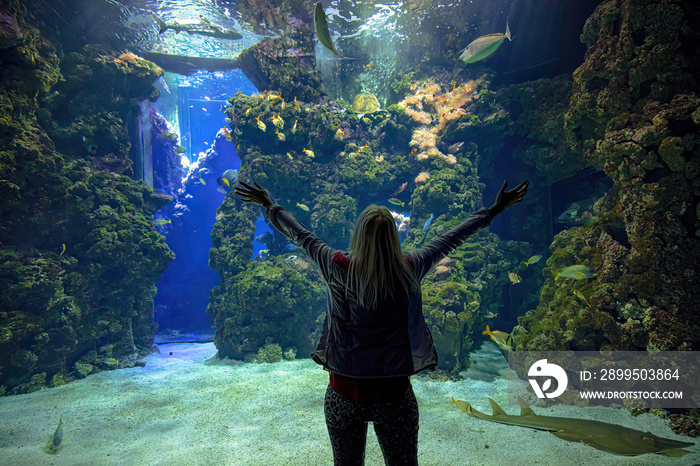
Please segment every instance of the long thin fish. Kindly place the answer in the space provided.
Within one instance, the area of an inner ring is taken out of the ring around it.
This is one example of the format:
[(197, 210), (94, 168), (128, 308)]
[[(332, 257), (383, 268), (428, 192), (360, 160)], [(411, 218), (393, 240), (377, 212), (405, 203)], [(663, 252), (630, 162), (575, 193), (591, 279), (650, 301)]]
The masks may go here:
[(328, 27), (327, 18), (320, 1), (315, 6), (314, 19), (315, 27), (317, 35), (321, 43), (329, 50), (339, 57), (343, 56), (338, 52), (333, 43), (330, 32)]

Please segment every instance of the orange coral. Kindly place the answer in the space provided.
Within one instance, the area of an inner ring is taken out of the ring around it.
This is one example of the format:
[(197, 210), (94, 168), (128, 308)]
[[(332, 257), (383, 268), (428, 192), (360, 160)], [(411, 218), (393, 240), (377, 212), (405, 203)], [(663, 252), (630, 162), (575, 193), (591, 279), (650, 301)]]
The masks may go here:
[(440, 86), (431, 82), (418, 89), (415, 94), (407, 97), (397, 105), (405, 109), (405, 114), (421, 125), (413, 131), (410, 146), (417, 147), (420, 152), (414, 153), (415, 149), (410, 153), (420, 160), (425, 160), (431, 157), (440, 157), (450, 164), (455, 164), (457, 160), (455, 156), (451, 154), (445, 155), (436, 148), (437, 136), (451, 122), (459, 118), (467, 112), (463, 107), (472, 100), (476, 85), (475, 81), (470, 81), (441, 94)]

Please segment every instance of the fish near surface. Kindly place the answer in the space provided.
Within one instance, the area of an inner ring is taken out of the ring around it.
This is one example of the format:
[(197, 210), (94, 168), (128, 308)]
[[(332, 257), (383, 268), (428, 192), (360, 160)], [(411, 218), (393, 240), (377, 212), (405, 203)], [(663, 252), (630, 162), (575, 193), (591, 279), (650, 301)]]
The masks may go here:
[(683, 456), (689, 452), (682, 449), (696, 444), (659, 437), (649, 432), (645, 432), (614, 424), (591, 420), (559, 417), (541, 416), (536, 415), (523, 399), (518, 397), (521, 408), (521, 415), (507, 415), (495, 401), (489, 398), (492, 409), (492, 415), (487, 415), (476, 410), (466, 401), (452, 399), (452, 403), (463, 412), (480, 419), (506, 424), (514, 425), (548, 431), (559, 438), (570, 442), (581, 442), (600, 450), (616, 454), (629, 456), (653, 453), (669, 456)]
[(337, 56), (342, 58), (342, 55), (338, 52), (333, 43), (327, 22), (327, 18), (323, 9), (321, 2), (315, 4), (314, 19), (315, 29), (320, 42), (329, 50)]
[(484, 35), (479, 37), (470, 43), (461, 53), (460, 58), (466, 64), (474, 63), (489, 58), (495, 54), (506, 38), (511, 40), (511, 33), (507, 22), (505, 34), (499, 33)]

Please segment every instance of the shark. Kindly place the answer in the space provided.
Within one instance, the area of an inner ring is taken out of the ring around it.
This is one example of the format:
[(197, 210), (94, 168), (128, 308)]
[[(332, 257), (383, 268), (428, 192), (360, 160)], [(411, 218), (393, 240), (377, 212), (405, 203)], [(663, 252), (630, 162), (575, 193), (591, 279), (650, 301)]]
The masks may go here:
[(652, 453), (673, 457), (678, 457), (690, 453), (683, 448), (695, 446), (695, 443), (678, 441), (659, 437), (649, 432), (645, 432), (613, 424), (592, 420), (544, 416), (536, 415), (522, 398), (517, 397), (522, 411), (520, 415), (508, 415), (493, 399), (489, 398), (492, 409), (492, 415), (487, 415), (476, 410), (466, 401), (452, 399), (452, 403), (463, 412), (480, 419), (506, 424), (519, 426), (548, 431), (560, 439), (573, 442), (581, 442), (600, 450), (620, 455), (631, 456)]
[(152, 11), (149, 11), (159, 26), (159, 34), (163, 33), (169, 29), (174, 30), (176, 33), (185, 32), (189, 34), (195, 34), (203, 36), (223, 39), (236, 40), (243, 38), (241, 34), (233, 30), (211, 23), (208, 19), (201, 15), (198, 21), (190, 20), (185, 20), (181, 22), (175, 21), (171, 23), (167, 23)]

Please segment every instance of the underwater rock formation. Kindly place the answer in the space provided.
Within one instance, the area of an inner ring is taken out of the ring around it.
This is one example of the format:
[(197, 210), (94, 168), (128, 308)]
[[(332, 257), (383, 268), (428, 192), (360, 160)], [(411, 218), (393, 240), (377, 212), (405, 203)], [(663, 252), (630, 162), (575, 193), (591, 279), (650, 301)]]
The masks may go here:
[(509, 130), (515, 143), (512, 156), (524, 159), (526, 163), (535, 167), (537, 176), (544, 176), (548, 184), (567, 178), (588, 165), (580, 153), (572, 150), (569, 146), (564, 129), (564, 116), (569, 107), (569, 103), (572, 92), (572, 81), (570, 76), (564, 75), (551, 79), (543, 79), (509, 86), (499, 90), (497, 99), (509, 111), (513, 124)]
[[(172, 200), (119, 173), (129, 173), (129, 143), (124, 119), (138, 102), (153, 95), (149, 80), (154, 80), (155, 65), (114, 63), (120, 55), (112, 51), (101, 63), (90, 48), (82, 55), (68, 54), (59, 62), (55, 49), (25, 18), (26, 12), (20, 4), (10, 1), (20, 32), (15, 41), (5, 41), (0, 58), (0, 301), (0, 394), (26, 393), (48, 386), (57, 386), (97, 371), (116, 368), (112, 357), (123, 367), (132, 365), (137, 356), (149, 352), (153, 341), (153, 309), (154, 285), (173, 257), (160, 234), (155, 231), (151, 215)], [(125, 162), (123, 170), (105, 170), (101, 165), (108, 153)]]
[(238, 58), (239, 67), (257, 89), (266, 90), (277, 89), (284, 100), (291, 101), (295, 98), (308, 102), (316, 102), (324, 95), (321, 76), (316, 67), (314, 48), (314, 30), (305, 24), (282, 37), (273, 39), (267, 38), (244, 50)]
[[(439, 123), (434, 144), (454, 159), (453, 164), (444, 157), (417, 158), (411, 145), (412, 135), (421, 124), (398, 105), (360, 117), (342, 101), (325, 101), (321, 104), (283, 101), (277, 93), (268, 92), (249, 96), (237, 93), (226, 112), (231, 121), (231, 135), (241, 162), (240, 179), (257, 182), (269, 190), (274, 199), (333, 247), (347, 250), (357, 215), (370, 203), (385, 205), (393, 211), (410, 212), (411, 218), (404, 247), (418, 248), (441, 232), (451, 228), (482, 206), (477, 161), (482, 153), (476, 144), (456, 144), (456, 149), (448, 150), (468, 131), (459, 125), (463, 119), (469, 120), (471, 133), (479, 134), (479, 121), (488, 133), (504, 119), (489, 99), (482, 104), (473, 97), (481, 96), (477, 82), (468, 82), (423, 111)], [(245, 204), (229, 193), (220, 208), (212, 235), (210, 266), (218, 271), (221, 284), (211, 292), (208, 312), (217, 330), (215, 341), (221, 355), (254, 360), (265, 345), (295, 346), (302, 358), (316, 341), (325, 309), (324, 286), (319, 276), (299, 265), (308, 264), (301, 251), (283, 252), (284, 243), (279, 235), (269, 245), (269, 257), (251, 261), (254, 232), (253, 224), (261, 208)], [(432, 272), (425, 280), (424, 312), (440, 355), (440, 368), (454, 373), (467, 368), (473, 328), (482, 328), (499, 310), (501, 287), (507, 283), (507, 276), (529, 253), (526, 243), (504, 242), (484, 231), (454, 252), (455, 261)], [(416, 81), (405, 87), (419, 95), (412, 100), (421, 101), (424, 82)], [(404, 206), (391, 205), (387, 199), (397, 196)], [(450, 108), (460, 108), (450, 119)], [(486, 81), (481, 81), (481, 91), (486, 91)], [(281, 319), (284, 324), (277, 326), (270, 324)], [(479, 116), (467, 115), (474, 108)], [(435, 220), (425, 226), (432, 213)]]
[[(589, 47), (585, 61), (574, 74), (574, 90), (566, 117), (567, 138), (573, 151), (581, 153), (588, 162), (608, 175), (616, 185), (597, 203), (598, 218), (584, 226), (562, 232), (555, 239), (545, 273), (549, 273), (538, 307), (523, 317), (513, 333), (518, 348), (533, 350), (560, 349), (593, 350), (699, 350), (700, 332), (695, 305), (700, 299), (698, 258), (700, 254), (699, 228), (700, 170), (700, 101), (697, 83), (688, 66), (697, 62), (694, 47), (685, 47), (696, 33), (697, 24), (685, 21), (684, 2), (674, 1), (649, 3), (630, 0), (609, 0), (602, 3), (588, 21), (581, 38)], [(596, 277), (579, 280), (565, 279), (554, 280), (552, 274), (572, 264), (585, 264), (596, 270)], [(575, 295), (576, 290), (585, 297), (587, 303)]]

